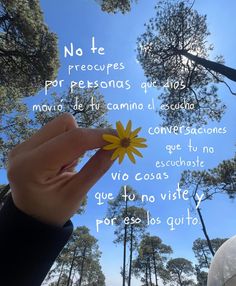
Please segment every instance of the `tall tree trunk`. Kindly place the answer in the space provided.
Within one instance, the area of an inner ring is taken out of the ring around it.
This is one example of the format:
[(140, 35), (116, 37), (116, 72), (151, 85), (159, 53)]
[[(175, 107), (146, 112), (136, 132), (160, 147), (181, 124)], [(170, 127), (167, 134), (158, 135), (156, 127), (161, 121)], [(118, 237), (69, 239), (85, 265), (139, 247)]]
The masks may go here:
[(73, 282), (75, 277), (76, 269), (76, 267), (73, 271), (72, 277), (71, 281), (72, 280), (70, 285), (73, 286), (74, 282)]
[(148, 263), (146, 263), (145, 274), (145, 280), (146, 286), (148, 286)]
[[(126, 254), (127, 238), (127, 224), (125, 224), (124, 233), (124, 237), (123, 252), (123, 281), (122, 285), (125, 286), (126, 282)], [(125, 216), (127, 216), (127, 213), (128, 203), (126, 199), (125, 210)]]
[(86, 257), (86, 253), (87, 247), (85, 247), (83, 253), (81, 266), (80, 277), (79, 282), (79, 286), (83, 285), (82, 284), (82, 282), (84, 271), (84, 264)]
[(183, 285), (180, 273), (177, 273), (178, 277), (179, 283), (180, 286), (184, 286)]
[(203, 249), (203, 254), (205, 261), (206, 264), (208, 269), (210, 268), (210, 264), (209, 264), (207, 256), (204, 250)]
[(154, 249), (152, 249), (153, 255), (154, 268), (155, 276), (155, 280), (156, 286), (158, 286), (157, 272), (157, 268), (156, 261), (155, 253)]
[(151, 266), (150, 259), (148, 259), (148, 264), (149, 276), (150, 286), (152, 286), (153, 285), (152, 280), (152, 275)]
[[(200, 208), (198, 206), (197, 211), (197, 212), (199, 216), (201, 222), (202, 228), (205, 238), (206, 238), (209, 249), (213, 257), (215, 254), (215, 253), (212, 246), (211, 241), (208, 235), (206, 226), (202, 215), (201, 212)], [(198, 203), (195, 197), (196, 196), (193, 196), (194, 202), (197, 207)]]
[(59, 285), (63, 271), (64, 267), (64, 263), (63, 261), (61, 268), (59, 276), (57, 283), (57, 285), (55, 286), (59, 286)]
[(133, 225), (131, 225), (130, 228), (131, 228), (130, 231), (130, 252), (129, 267), (129, 273), (128, 282), (128, 286), (131, 286), (131, 282), (132, 270), (132, 263), (133, 247)]
[(178, 50), (177, 53), (184, 56), (190, 60), (195, 62), (195, 63), (204, 67), (206, 67), (205, 68), (218, 73), (224, 76), (233, 81), (236, 81), (236, 69), (231, 68), (222, 64), (213, 61), (207, 60), (205, 59), (187, 52), (188, 51), (182, 50)]
[(122, 273), (123, 277), (123, 286), (125, 286), (126, 282), (126, 278), (125, 280), (126, 276), (126, 253), (127, 237), (127, 225), (125, 224), (124, 232), (124, 236), (123, 251), (123, 275)]
[(71, 277), (74, 264), (74, 262), (76, 255), (77, 247), (75, 247), (73, 254), (73, 256), (71, 264), (68, 278), (67, 282), (67, 286), (70, 286), (70, 281)]

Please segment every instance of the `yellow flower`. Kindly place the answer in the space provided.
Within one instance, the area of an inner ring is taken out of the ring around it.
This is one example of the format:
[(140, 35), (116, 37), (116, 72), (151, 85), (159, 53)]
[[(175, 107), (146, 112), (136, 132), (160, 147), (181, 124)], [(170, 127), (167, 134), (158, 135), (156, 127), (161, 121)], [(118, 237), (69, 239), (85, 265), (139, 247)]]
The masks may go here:
[(135, 148), (144, 148), (148, 146), (142, 142), (146, 142), (146, 138), (138, 138), (138, 134), (142, 128), (138, 128), (133, 131), (131, 131), (132, 127), (132, 124), (130, 119), (125, 129), (124, 127), (120, 121), (117, 122), (116, 125), (118, 136), (116, 136), (108, 134), (104, 134), (103, 137), (104, 140), (111, 143), (102, 148), (105, 150), (111, 150), (115, 149), (115, 150), (111, 158), (111, 160), (115, 160), (118, 156), (119, 158), (119, 162), (120, 164), (123, 160), (126, 154), (127, 154), (130, 160), (134, 163), (136, 162), (133, 153), (139, 157), (143, 157), (142, 154)]

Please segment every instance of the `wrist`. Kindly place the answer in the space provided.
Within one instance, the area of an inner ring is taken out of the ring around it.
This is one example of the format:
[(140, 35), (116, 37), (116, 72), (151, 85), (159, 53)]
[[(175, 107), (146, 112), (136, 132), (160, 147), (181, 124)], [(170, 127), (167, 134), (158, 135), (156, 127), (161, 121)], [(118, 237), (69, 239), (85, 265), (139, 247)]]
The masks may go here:
[(23, 197), (19, 198), (14, 192), (11, 194), (12, 200), (13, 205), (14, 204), (15, 208), (27, 216), (43, 224), (54, 227), (63, 227), (69, 219), (68, 220), (62, 219), (60, 219), (58, 213), (56, 212), (55, 211), (52, 215), (52, 210), (47, 208), (46, 206), (39, 206), (34, 202), (25, 201)]

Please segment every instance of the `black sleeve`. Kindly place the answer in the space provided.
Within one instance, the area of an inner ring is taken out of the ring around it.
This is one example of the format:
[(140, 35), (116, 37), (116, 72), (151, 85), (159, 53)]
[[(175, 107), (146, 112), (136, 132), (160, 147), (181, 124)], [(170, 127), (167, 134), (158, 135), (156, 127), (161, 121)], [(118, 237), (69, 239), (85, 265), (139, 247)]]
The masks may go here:
[(73, 231), (73, 227), (70, 221), (66, 223), (62, 228), (44, 224), (25, 214), (16, 208), (11, 197), (10, 196), (0, 212), (0, 285), (5, 286), (39, 286), (43, 281), (47, 273), (50, 269), (54, 261), (68, 240)]

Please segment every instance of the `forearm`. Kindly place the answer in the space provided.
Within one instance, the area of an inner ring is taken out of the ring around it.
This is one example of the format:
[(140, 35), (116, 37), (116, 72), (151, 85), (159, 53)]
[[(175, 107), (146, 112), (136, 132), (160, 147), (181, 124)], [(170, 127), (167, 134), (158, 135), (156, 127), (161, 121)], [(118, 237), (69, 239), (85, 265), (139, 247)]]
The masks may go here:
[(63, 227), (58, 227), (44, 224), (25, 214), (16, 208), (10, 196), (0, 213), (0, 285), (16, 286), (33, 286), (41, 285), (47, 273), (51, 267), (54, 261), (68, 240), (73, 230), (72, 222), (68, 221)]

